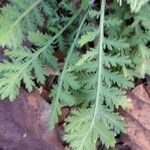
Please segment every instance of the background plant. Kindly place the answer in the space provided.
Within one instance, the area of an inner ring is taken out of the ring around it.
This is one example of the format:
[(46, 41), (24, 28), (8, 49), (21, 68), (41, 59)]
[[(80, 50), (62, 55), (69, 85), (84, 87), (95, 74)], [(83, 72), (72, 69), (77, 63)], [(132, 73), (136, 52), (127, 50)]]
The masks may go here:
[[(121, 117), (115, 110), (121, 107), (125, 108), (128, 104), (124, 90), (133, 86), (134, 77), (143, 78), (146, 73), (150, 73), (149, 67), (150, 63), (149, 40), (150, 42), (150, 24), (149, 20), (150, 16), (150, 8), (148, 0), (132, 0), (122, 1), (122, 0), (107, 2), (103, 0), (99, 3), (93, 1), (83, 0), (79, 3), (75, 4), (66, 0), (57, 3), (55, 0), (49, 1), (37, 0), (39, 1), (13, 0), (1, 9), (0, 24), (0, 42), (1, 46), (6, 47), (5, 53), (8, 57), (8, 60), (0, 63), (0, 92), (2, 100), (7, 97), (12, 101), (18, 94), (22, 82), (29, 92), (35, 87), (37, 83), (44, 84), (46, 78), (46, 74), (44, 68), (44, 64), (48, 64), (55, 69), (60, 71), (60, 75), (58, 79), (58, 84), (54, 85), (50, 95), (52, 99), (52, 109), (49, 122), (50, 128), (53, 128), (56, 122), (58, 122), (58, 117), (61, 113), (61, 108), (65, 106), (73, 106), (72, 112), (66, 120), (65, 127), (65, 138), (73, 149), (90, 150), (95, 148), (95, 144), (98, 139), (108, 148), (115, 145), (115, 136), (121, 132), (125, 132), (124, 124)], [(56, 49), (60, 49), (66, 57), (63, 70), (60, 68), (54, 53)], [(32, 46), (25, 46), (23, 41), (29, 41)]]

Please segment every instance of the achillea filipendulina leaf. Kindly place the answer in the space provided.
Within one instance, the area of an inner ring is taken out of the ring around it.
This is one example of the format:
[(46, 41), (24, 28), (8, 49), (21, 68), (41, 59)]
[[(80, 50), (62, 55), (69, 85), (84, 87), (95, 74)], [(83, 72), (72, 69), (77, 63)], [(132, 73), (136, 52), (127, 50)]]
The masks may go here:
[[(13, 53), (13, 56), (10, 56), (12, 62), (15, 62), (15, 60), (18, 60), (17, 64), (21, 64), (21, 67), (18, 71), (18, 67), (15, 71), (13, 65), (11, 65), (9, 71), (5, 69), (5, 64), (7, 68), (8, 66), (7, 62), (6, 64), (2, 62), (0, 65), (4, 66), (3, 67), (1, 71), (3, 73), (1, 77), (0, 75), (0, 80), (3, 81), (0, 85), (0, 94), (2, 98), (3, 99), (7, 97), (9, 97), (12, 101), (18, 94), (21, 82), (22, 80), (25, 84), (25, 85), (30, 92), (34, 86), (33, 78), (34, 79), (35, 79), (39, 82), (44, 83), (45, 79), (45, 73), (43, 67), (43, 63), (39, 58), (42, 53), (48, 50), (48, 49), (51, 45), (66, 29), (74, 20), (77, 17), (81, 10), (79, 10), (61, 30), (54, 36), (47, 41), (46, 41), (44, 46), (38, 49), (37, 51), (33, 52), (30, 50), (26, 48), (25, 48), (23, 53), (28, 53), (24, 55), (23, 55), (20, 53), (15, 53), (7, 51), (8, 55), (12, 55), (10, 54)], [(53, 63), (56, 65), (55, 59), (53, 59), (54, 61), (51, 60), (51, 64), (53, 67)], [(47, 54), (51, 54), (49, 58), (53, 58), (53, 57), (51, 53), (47, 53)], [(21, 49), (20, 50), (18, 46), (18, 51), (23, 50), (23, 48)], [(31, 72), (35, 73), (31, 76)], [(4, 93), (4, 92), (7, 88), (7, 92)], [(36, 60), (38, 64), (36, 66)], [(20, 54), (21, 56), (21, 57), (19, 56)], [(29, 56), (30, 54), (30, 58)], [(12, 77), (11, 75), (12, 73)]]
[[(125, 128), (122, 117), (116, 112), (119, 107), (125, 108), (128, 104), (125, 89), (131, 88), (134, 77), (144, 78), (145, 73), (150, 74), (150, 60), (149, 43), (150, 39), (149, 14), (149, 2), (146, 0), (117, 0), (120, 4), (120, 6), (114, 1), (109, 3), (104, 0), (101, 1), (101, 11), (97, 11), (99, 2), (92, 0), (75, 1), (63, 0), (59, 3), (55, 0), (48, 1), (44, 0), (14, 0), (8, 2), (5, 6), (0, 8), (1, 13), (0, 18), (0, 45), (6, 48), (5, 53), (7, 60), (0, 61), (0, 91), (1, 99), (8, 97), (12, 101), (19, 93), (19, 88), (24, 86), (30, 92), (38, 83), (44, 85), (47, 75), (45, 72), (45, 65), (57, 71), (58, 78), (54, 80), (58, 80), (58, 84), (54, 85), (50, 95), (52, 100), (51, 108), (51, 112), (49, 120), (49, 125), (51, 130), (58, 121), (61, 110), (64, 106), (71, 106), (70, 112), (65, 122), (65, 139), (73, 150), (93, 150), (97, 148), (95, 144), (99, 139), (103, 145), (107, 148), (115, 146), (115, 136), (121, 132), (125, 132)], [(65, 64), (60, 66), (55, 53), (56, 50), (61, 51), (64, 57), (68, 54), (65, 60)]]
[[(7, 46), (10, 48), (15, 48), (19, 46), (23, 42), (24, 38), (24, 32), (28, 33), (26, 32), (31, 29), (29, 27), (33, 26), (34, 28), (35, 26), (36, 25), (43, 25), (43, 19), (39, 11), (36, 7), (43, 1), (41, 0), (31, 1), (21, 0), (23, 1), (15, 0), (12, 3), (7, 5), (3, 8), (1, 8), (0, 23), (0, 43), (2, 47)], [(27, 23), (31, 26), (26, 26), (26, 24)], [(29, 15), (30, 13), (30, 17)]]
[[(71, 46), (68, 53), (67, 58), (66, 58), (64, 67), (59, 79), (57, 91), (55, 98), (53, 100), (52, 104), (53, 106), (50, 119), (49, 123), (49, 127), (52, 128), (53, 128), (55, 124), (58, 120), (58, 116), (60, 111), (59, 111), (58, 110), (58, 105), (61, 105), (59, 104), (60, 102), (61, 92), (63, 89), (63, 84), (65, 76), (67, 72), (67, 70), (70, 60), (70, 56), (72, 56), (73, 51), (75, 47), (75, 45), (77, 41), (81, 31), (81, 29), (87, 17), (88, 12), (86, 12), (85, 16), (83, 18), (82, 22), (81, 22), (78, 30), (77, 31), (74, 41)], [(74, 86), (73, 87), (74, 89)], [(59, 109), (60, 110), (60, 107)]]

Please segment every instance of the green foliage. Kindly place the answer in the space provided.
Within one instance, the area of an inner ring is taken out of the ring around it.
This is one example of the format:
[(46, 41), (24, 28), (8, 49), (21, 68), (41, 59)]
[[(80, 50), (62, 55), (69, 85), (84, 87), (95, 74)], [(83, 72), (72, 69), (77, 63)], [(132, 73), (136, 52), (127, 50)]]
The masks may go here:
[[(50, 96), (52, 100), (51, 109), (51, 113), (49, 119), (49, 126), (51, 130), (58, 121), (58, 118), (61, 113), (61, 108), (65, 106), (72, 106), (70, 114), (65, 121), (65, 139), (74, 150), (95, 150), (95, 144), (99, 139), (107, 148), (115, 146), (115, 136), (121, 132), (125, 132), (125, 127), (122, 117), (115, 111), (120, 107), (125, 109), (128, 105), (125, 90), (132, 87), (134, 77), (144, 78), (145, 73), (150, 74), (150, 52), (149, 48), (150, 34), (150, 3), (146, 0), (125, 0), (127, 1), (117, 0), (119, 4), (115, 0), (109, 4), (104, 0), (101, 1), (101, 10), (99, 10), (98, 2), (91, 0), (80, 0), (81, 4), (75, 5), (71, 2), (67, 0), (62, 0), (59, 4), (54, 0), (50, 1), (38, 0), (12, 0), (5, 6), (1, 8), (0, 21), (0, 45), (6, 48), (5, 54), (9, 59), (0, 62), (0, 91), (1, 99), (8, 97), (12, 101), (19, 93), (20, 86), (24, 86), (30, 93), (37, 84), (44, 84), (46, 79), (45, 64), (49, 65), (60, 73), (57, 81), (50, 92)], [(62, 71), (54, 54), (58, 49), (62, 52), (65, 58), (64, 66)], [(30, 42), (28, 47), (25, 43)]]
[(139, 11), (141, 7), (149, 1), (150, 0), (127, 0), (127, 3), (130, 4), (131, 11), (134, 12), (134, 11), (137, 12)]
[[(115, 135), (120, 132), (125, 132), (124, 125), (122, 122), (122, 119), (118, 114), (113, 112), (115, 108), (121, 107), (125, 108), (127, 105), (127, 99), (124, 92), (119, 89), (126, 89), (133, 86), (132, 81), (133, 77), (139, 75), (138, 77), (143, 77), (146, 72), (149, 73), (150, 69), (148, 67), (149, 63), (149, 51), (148, 47), (143, 45), (143, 40), (141, 40), (141, 46), (137, 36), (137, 26), (139, 26), (142, 21), (143, 17), (147, 19), (146, 15), (139, 19), (142, 12), (142, 9), (136, 16), (135, 14), (133, 25), (126, 27), (126, 20), (130, 19), (131, 15), (130, 16), (125, 13), (123, 13), (119, 17), (117, 9), (121, 9), (115, 5), (107, 8), (113, 10), (114, 14), (109, 15), (105, 15), (104, 25), (105, 31), (105, 37), (102, 36), (102, 17), (104, 12), (101, 11), (101, 20), (99, 28), (92, 31), (86, 32), (79, 40), (80, 47), (94, 40), (97, 44), (96, 48), (91, 48), (86, 54), (82, 55), (82, 58), (75, 64), (74, 68), (70, 68), (73, 70), (79, 75), (79, 81), (82, 85), (80, 89), (80, 95), (78, 96), (79, 102), (83, 105), (82, 109), (78, 109), (72, 112), (72, 113), (66, 120), (65, 134), (65, 139), (69, 142), (73, 149), (85, 149), (89, 150), (91, 149), (95, 149), (95, 142), (100, 138), (102, 143), (107, 146), (105, 147), (114, 146), (115, 142)], [(139, 39), (144, 37), (145, 44), (149, 42), (149, 36), (143, 33), (143, 37), (142, 37), (140, 33), (138, 35)], [(130, 35), (137, 38), (137, 39), (134, 38), (135, 45), (132, 45), (133, 40), (129, 41), (125, 40), (127, 36), (131, 36)], [(112, 17), (117, 18), (114, 26), (110, 21)], [(134, 48), (139, 48), (140, 44), (140, 52), (136, 51), (132, 52)], [(138, 27), (138, 31), (144, 32), (141, 27)], [(146, 13), (149, 8), (148, 6), (142, 6), (146, 8)], [(98, 33), (100, 38), (99, 43), (97, 40)], [(84, 103), (88, 103), (87, 107), (84, 108)], [(103, 45), (102, 49), (98, 49), (102, 43)], [(147, 29), (148, 22), (144, 26)], [(85, 97), (81, 96), (83, 95), (88, 95)], [(96, 18), (96, 15), (91, 16)], [(141, 73), (137, 73), (140, 71), (141, 69)], [(127, 31), (123, 31), (122, 28), (125, 30)], [(125, 9), (125, 7), (121, 6)], [(144, 20), (148, 21), (148, 19)], [(122, 27), (124, 24), (124, 28)], [(133, 67), (137, 66), (137, 68)]]
[[(84, 91), (90, 91), (90, 93), (94, 97), (87, 97), (90, 107), (88, 108), (83, 108), (72, 112), (71, 116), (66, 119), (67, 124), (65, 130), (66, 135), (65, 138), (70, 143), (74, 150), (75, 149), (81, 150), (86, 149), (88, 150), (95, 149), (95, 143), (99, 137), (102, 143), (106, 145), (107, 149), (110, 146), (114, 146), (115, 142), (114, 136), (121, 131), (125, 132), (124, 125), (121, 118), (117, 113), (113, 113), (114, 109), (120, 106), (124, 107), (128, 104), (125, 97), (123, 91), (119, 90), (125, 88), (132, 86), (131, 82), (126, 78), (124, 76), (122, 72), (118, 72), (118, 67), (126, 66), (131, 63), (126, 56), (121, 58), (122, 64), (118, 61), (110, 58), (114, 57), (119, 58), (117, 53), (112, 56), (112, 57), (103, 51), (106, 48), (111, 51), (114, 49), (119, 50), (118, 52), (127, 48), (128, 48), (128, 45), (123, 43), (123, 40), (116, 40), (114, 37), (115, 42), (111, 42), (111, 45), (109, 40), (105, 40), (104, 33), (104, 28), (105, 4), (103, 0), (101, 6), (101, 11), (100, 24), (99, 28), (92, 32), (91, 32), (93, 36), (99, 34), (99, 39), (98, 43), (96, 47), (86, 54), (82, 56), (82, 58), (75, 64), (78, 69), (74, 68), (74, 71), (80, 76), (80, 80), (78, 81), (82, 83), (81, 89)], [(89, 37), (89, 33), (84, 34), (79, 41), (81, 47), (88, 42), (93, 41), (96, 36)], [(88, 76), (88, 79), (84, 80), (85, 76)], [(94, 65), (91, 71), (91, 65), (95, 64)], [(81, 71), (84, 75), (80, 75)], [(80, 100), (84, 103), (82, 99)], [(95, 78), (95, 80), (92, 79)], [(77, 144), (80, 143), (80, 145)]]
[[(73, 64), (72, 60), (70, 63), (70, 58), (73, 57), (74, 57), (73, 52), (74, 49), (82, 27), (87, 16), (87, 13), (86, 13), (82, 21), (76, 34), (75, 39), (72, 45), (71, 46), (67, 56), (63, 70), (58, 81), (59, 81), (58, 86), (57, 85), (54, 89), (54, 91), (57, 91), (52, 94), (52, 96), (54, 100), (52, 103), (52, 110), (50, 119), (49, 123), (49, 127), (52, 128), (53, 128), (55, 124), (58, 120), (58, 116), (60, 113), (60, 103), (63, 106), (70, 105), (71, 107), (74, 103), (75, 105), (75, 96), (74, 98), (72, 90), (78, 90), (80, 87), (80, 85), (77, 80), (77, 77), (70, 72), (67, 72), (68, 65), (71, 64), (69, 65)], [(69, 78), (69, 82), (68, 80)]]
[[(145, 4), (150, 0), (125, 0), (130, 6), (131, 12), (138, 12), (144, 4)], [(120, 4), (121, 5), (122, 5), (122, 1), (124, 0), (117, 0)]]
[(0, 24), (0, 43), (3, 47), (7, 45), (10, 48), (15, 48), (23, 42), (21, 41), (25, 38), (24, 36), (24, 32), (26, 33), (31, 30), (36, 30), (37, 25), (42, 27), (44, 23), (44, 19), (40, 12), (40, 9), (37, 7), (41, 2), (42, 4), (42, 0), (34, 1), (35, 0), (28, 1), (30, 0), (24, 0), (22, 1), (18, 0), (14, 0), (10, 3), (12, 4), (7, 5), (1, 9)]
[[(54, 36), (50, 34), (51, 35), (44, 34), (39, 31), (35, 32), (34, 30), (29, 32), (28, 33), (27, 39), (36, 47), (36, 49), (30, 48), (24, 48), (24, 46), (18, 44), (16, 48), (14, 50), (13, 48), (7, 51), (6, 50), (6, 54), (10, 59), (11, 65), (8, 65), (8, 62), (4, 62), (0, 63), (2, 76), (1, 75), (0, 82), (0, 90), (1, 98), (3, 99), (7, 97), (9, 97), (11, 101), (12, 100), (18, 95), (21, 81), (25, 83), (26, 88), (30, 91), (33, 89), (35, 80), (43, 84), (45, 80), (45, 76), (44, 65), (46, 63), (50, 64), (53, 68), (57, 69), (58, 67), (57, 59), (53, 56), (54, 51), (54, 47), (53, 44), (57, 38), (59, 38), (61, 35), (66, 29), (74, 20), (78, 15), (80, 13), (80, 9), (74, 16), (70, 18), (68, 16), (68, 23), (66, 23), (66, 25), (62, 27), (60, 31), (56, 34)], [(9, 45), (7, 45), (9, 48), (10, 44), (11, 43), (6, 43)], [(13, 35), (17, 38), (18, 36)], [(8, 37), (6, 38), (9, 38), (9, 34)], [(10, 9), (12, 9), (11, 6)], [(56, 28), (57, 30), (57, 25)]]

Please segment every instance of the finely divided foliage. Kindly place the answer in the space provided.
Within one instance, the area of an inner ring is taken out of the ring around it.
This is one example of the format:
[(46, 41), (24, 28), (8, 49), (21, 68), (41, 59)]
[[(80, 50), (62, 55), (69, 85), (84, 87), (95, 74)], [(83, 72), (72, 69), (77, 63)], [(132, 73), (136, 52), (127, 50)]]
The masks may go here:
[(37, 6), (39, 5), (42, 0), (35, 1), (33, 0), (26, 0), (21, 1), (17, 0), (13, 0), (11, 4), (6, 6), (1, 10), (0, 23), (0, 43), (3, 47), (7, 45), (8, 47), (13, 48), (11, 47), (15, 48), (19, 46), (24, 38), (24, 32), (26, 32), (30, 30), (35, 30), (36, 28), (34, 27), (39, 26), (43, 26), (44, 20)]
[[(150, 5), (148, 0), (115, 0), (111, 3), (107, 3), (106, 0), (101, 0), (100, 7), (92, 0), (81, 0), (81, 4), (75, 4), (67, 0), (63, 0), (58, 3), (54, 0), (49, 1), (43, 0), (12, 0), (5, 6), (0, 9), (0, 45), (6, 49), (5, 54), (8, 59), (0, 63), (0, 91), (1, 99), (8, 97), (12, 101), (19, 93), (20, 86), (23, 84), (28, 91), (32, 91), (37, 83), (44, 84), (46, 79), (46, 75), (44, 65), (47, 64), (60, 72), (57, 83), (50, 92), (50, 96), (52, 100), (51, 111), (49, 119), (49, 126), (51, 130), (58, 121), (58, 117), (61, 113), (61, 108), (65, 106), (72, 106), (73, 108), (70, 114), (65, 121), (65, 134), (64, 138), (74, 150), (94, 150), (98, 138), (107, 148), (115, 146), (115, 136), (121, 132), (125, 132), (125, 128), (122, 117), (114, 111), (120, 107), (127, 108), (128, 102), (125, 93), (125, 89), (132, 87), (134, 77), (144, 78), (145, 73), (150, 73), (150, 53), (149, 49), (150, 33)], [(66, 57), (63, 69), (60, 68), (54, 53), (56, 49), (60, 49)], [(80, 53), (75, 50), (80, 50), (84, 49), (86, 53)], [(28, 41), (30, 46), (24, 45)]]
[[(44, 83), (45, 79), (45, 73), (43, 65), (48, 62), (54, 69), (58, 68), (57, 60), (56, 59), (53, 55), (53, 53), (54, 49), (53, 44), (55, 41), (66, 29), (74, 20), (78, 15), (80, 13), (80, 9), (70, 19), (69, 17), (65, 26), (63, 26), (54, 36), (52, 32), (52, 37), (49, 35), (41, 33), (38, 32), (40, 31), (35, 31), (33, 30), (28, 32), (27, 39), (36, 46), (36, 49), (29, 48), (24, 48), (22, 44), (18, 42), (17, 46), (13, 47), (9, 50), (6, 51), (6, 55), (10, 58), (11, 64), (12, 65), (8, 65), (8, 62), (4, 62), (0, 64), (0, 66), (2, 74), (0, 80), (0, 89), (1, 97), (3, 99), (7, 97), (9, 97), (11, 101), (12, 100), (18, 95), (21, 81), (25, 83), (26, 88), (30, 91), (33, 89), (34, 85), (34, 79), (38, 80), (37, 81), (37, 82)], [(30, 7), (24, 12), (30, 12), (31, 8)], [(8, 47), (11, 45), (11, 41), (8, 41)], [(11, 6), (7, 6), (6, 6), (9, 11), (9, 7), (12, 9)], [(13, 37), (21, 37), (15, 35), (15, 31)], [(9, 24), (10, 29), (8, 30), (13, 30)], [(20, 23), (23, 20), (19, 19)], [(36, 24), (34, 24), (34, 29), (36, 26)], [(4, 25), (0, 27), (3, 29)], [(57, 31), (57, 26), (55, 26), (55, 27)], [(21, 30), (17, 29), (15, 30), (19, 31)], [(34, 71), (34, 75), (30, 75), (33, 73)], [(5, 6), (3, 9), (5, 10)], [(33, 6), (36, 7), (36, 5)], [(26, 17), (28, 16), (23, 16)], [(65, 20), (64, 23), (66, 22)]]
[[(74, 113), (66, 119), (67, 124), (65, 130), (66, 134), (65, 138), (70, 142), (73, 149), (83, 150), (84, 149), (90, 150), (95, 148), (95, 142), (99, 137), (104, 145), (105, 144), (108, 148), (110, 146), (114, 146), (115, 142), (114, 135), (120, 132), (120, 131), (124, 131), (124, 126), (121, 118), (117, 113), (113, 113), (112, 110), (120, 105), (123, 107), (126, 105), (126, 101), (124, 95), (122, 91), (117, 88), (126, 88), (130, 86), (130, 82), (126, 79), (124, 77), (121, 73), (115, 72), (105, 63), (105, 56), (109, 62), (109, 58), (104, 52), (104, 42), (105, 36), (104, 38), (105, 5), (105, 1), (102, 1), (101, 8), (101, 15), (100, 20), (99, 27), (96, 32), (99, 33), (99, 39), (98, 44), (95, 49), (91, 50), (92, 55), (85, 54), (85, 57), (81, 58), (78, 63), (80, 67), (79, 75), (82, 82), (84, 76), (80, 77), (80, 72), (84, 73), (86, 77), (86, 75), (93, 75), (89, 79), (85, 81), (81, 88), (83, 90), (88, 90), (94, 96), (91, 102), (91, 107), (87, 108), (72, 112)], [(91, 71), (89, 70), (91, 63), (88, 67), (89, 62), (96, 62), (95, 68)], [(90, 42), (93, 37), (89, 37), (87, 33), (86, 35), (82, 35), (87, 38), (81, 37), (81, 40), (85, 39), (84, 45), (86, 43), (88, 37)], [(93, 80), (93, 77), (97, 78), (93, 81), (94, 86), (90, 87), (89, 81)], [(131, 63), (127, 60), (127, 62), (124, 61), (123, 66)], [(114, 64), (110, 62), (110, 66), (114, 66)], [(120, 40), (117, 44), (119, 45)], [(118, 86), (116, 88), (115, 84)], [(83, 41), (82, 43), (81, 45), (83, 45)]]

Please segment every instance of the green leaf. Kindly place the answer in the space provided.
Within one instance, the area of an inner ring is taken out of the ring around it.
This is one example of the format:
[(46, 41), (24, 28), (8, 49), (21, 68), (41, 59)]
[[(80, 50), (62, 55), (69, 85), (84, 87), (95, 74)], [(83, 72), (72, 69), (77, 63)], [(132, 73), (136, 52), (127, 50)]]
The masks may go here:
[(121, 39), (109, 38), (105, 38), (104, 42), (105, 46), (107, 46), (108, 49), (113, 50), (113, 49), (120, 50), (124, 49), (129, 48), (129, 44), (124, 41), (126, 40)]
[(89, 4), (89, 0), (81, 0), (81, 6), (84, 10), (87, 9), (87, 8)]
[[(57, 121), (58, 121), (58, 116), (60, 111), (57, 111), (61, 109), (57, 106), (60, 106), (60, 100), (62, 92), (63, 92), (64, 80), (66, 76), (68, 66), (70, 61), (70, 57), (72, 56), (73, 51), (75, 47), (75, 45), (78, 39), (79, 35), (81, 31), (81, 29), (87, 17), (88, 12), (86, 12), (85, 16), (83, 18), (82, 22), (80, 24), (79, 29), (78, 29), (74, 40), (69, 50), (64, 66), (63, 70), (60, 76), (57, 90), (56, 95), (52, 103), (52, 105), (53, 105), (51, 114), (49, 122), (49, 128), (52, 129)], [(68, 83), (70, 86), (70, 87), (75, 88), (73, 87), (77, 88), (78, 86), (78, 84), (73, 80), (72, 82), (71, 80), (71, 85), (70, 85), (69, 81)], [(67, 85), (65, 85), (65, 89), (70, 89), (66, 87), (68, 86)], [(67, 100), (68, 102), (69, 104), (69, 99)], [(68, 79), (67, 77), (67, 79), (66, 82)], [(67, 92), (66, 95), (68, 94)], [(73, 85), (72, 83), (73, 81)]]
[[(6, 5), (6, 7), (2, 8), (1, 7), (0, 25), (0, 43), (4, 48), (4, 46), (8, 46), (10, 48), (15, 48), (19, 46), (22, 42), (24, 38), (24, 33), (22, 32), (26, 32), (26, 28), (28, 30), (25, 26), (25, 22), (23, 22), (23, 18), (24, 20), (32, 11), (32, 19), (31, 16), (28, 18), (27, 19), (29, 23), (30, 21), (30, 25), (31, 27), (35, 23), (39, 24), (40, 22), (41, 26), (43, 24), (43, 20), (39, 12), (35, 8), (36, 6), (40, 4), (42, 0), (38, 0), (34, 1), (33, 0), (28, 2), (24, 0), (23, 1), (15, 0), (10, 5)], [(23, 10), (19, 8), (23, 7)]]
[(90, 31), (83, 35), (81, 37), (78, 42), (81, 47), (87, 43), (93, 41), (96, 37), (98, 35), (97, 30), (92, 30), (94, 31)]
[(142, 6), (148, 2), (150, 0), (127, 0), (127, 3), (130, 4), (131, 12), (138, 12)]

